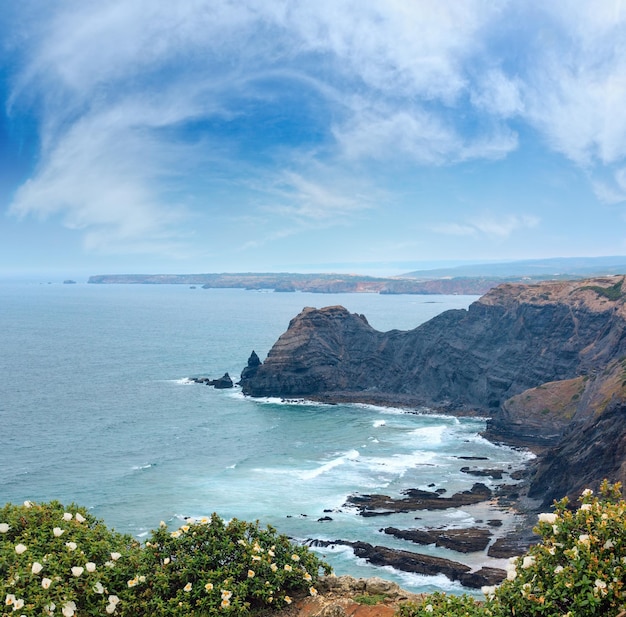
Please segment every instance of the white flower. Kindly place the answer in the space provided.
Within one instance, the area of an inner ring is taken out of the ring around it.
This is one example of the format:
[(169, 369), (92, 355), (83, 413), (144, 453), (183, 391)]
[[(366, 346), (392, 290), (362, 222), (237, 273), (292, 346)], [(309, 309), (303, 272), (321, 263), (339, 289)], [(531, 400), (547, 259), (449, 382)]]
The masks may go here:
[(556, 514), (554, 513), (540, 513), (538, 516), (538, 521), (547, 523), (551, 525), (555, 523), (556, 522), (558, 518)]
[(107, 614), (112, 614), (114, 613), (116, 609), (116, 605), (111, 603), (110, 603), (106, 605), (105, 610)]
[(98, 581), (93, 587), (94, 592), (99, 594), (103, 594), (104, 592), (104, 588), (101, 582)]
[(78, 545), (74, 542), (66, 542), (66, 547), (71, 551), (72, 551), (76, 550), (77, 546)]
[(587, 503), (580, 505), (580, 510), (583, 511), (589, 511), (592, 509), (592, 505), (588, 503)]
[(33, 503), (31, 501), (27, 500), (22, 504), (27, 508), (31, 508), (33, 505)]
[(532, 556), (524, 556), (522, 564), (522, 568), (526, 569), (532, 566), (535, 562), (535, 558)]
[(108, 568), (112, 568), (115, 567), (115, 562), (111, 561), (106, 561), (104, 565)]
[(0, 533), (7, 533), (10, 529), (10, 527), (8, 523), (0, 523)]
[(247, 574), (248, 578), (254, 578), (255, 574), (255, 572), (253, 570), (249, 569)]
[(25, 552), (27, 549), (27, 547), (23, 544), (19, 544), (15, 546), (15, 551), (17, 554), (21, 554)]
[(85, 565), (85, 569), (89, 572), (94, 572), (96, 569), (96, 564), (93, 562), (87, 562)]
[(481, 589), (482, 593), (488, 598), (494, 597), (496, 589), (496, 586), (484, 586)]
[(76, 577), (80, 577), (84, 571), (84, 568), (80, 566), (75, 566), (71, 568), (72, 575)]
[(561, 565), (555, 566), (554, 573), (557, 574), (561, 573), (564, 569), (565, 568)]
[(579, 537), (578, 542), (581, 544), (588, 546), (590, 542), (590, 536), (587, 534), (581, 534)]
[(77, 522), (82, 523), (86, 521), (86, 519), (84, 516), (77, 512), (75, 515), (75, 519)]
[(595, 582), (595, 587), (599, 589), (606, 589), (607, 585), (608, 584), (600, 579), (596, 579)]
[(43, 566), (42, 564), (38, 562), (34, 562), (32, 565), (31, 571), (33, 574), (37, 574), (40, 573), (43, 568)]
[(207, 583), (206, 583), (204, 587), (207, 592), (208, 592), (212, 591), (214, 587), (213, 583), (209, 582)]
[(316, 596), (318, 592), (317, 592), (316, 588), (312, 587), (310, 587), (309, 590), (310, 595), (312, 596)]
[(179, 536), (183, 533), (179, 530), (176, 530), (170, 533), (171, 537), (176, 538), (181, 537)]
[(586, 488), (588, 489), (583, 490), (582, 495), (583, 496), (589, 496), (593, 495), (593, 490)]
[(109, 595), (108, 598), (108, 602), (114, 605), (117, 605), (120, 601), (118, 596), (114, 595)]
[(434, 609), (433, 608), (432, 604), (427, 604), (424, 608), (425, 611), (428, 612), (433, 612)]
[(284, 566), (284, 570), (287, 571), (292, 571), (292, 566), (289, 564), (285, 564)]
[(62, 614), (66, 617), (73, 617), (74, 614), (76, 610), (76, 606), (75, 602), (71, 601), (67, 601), (64, 605), (62, 609)]
[(170, 562), (170, 557), (165, 557), (163, 561), (164, 565), (168, 565)]
[(189, 582), (184, 586), (183, 590), (186, 592), (190, 592), (192, 589), (192, 584), (193, 583)]
[(14, 602), (12, 610), (15, 611), (20, 610), (24, 605), (24, 599), (22, 598), (18, 599), (17, 598), (15, 602)]
[(517, 572), (515, 564), (510, 564), (509, 562), (506, 567), (507, 576), (507, 580), (514, 580), (517, 576)]
[(159, 524), (159, 527), (162, 528), (166, 528), (167, 526), (167, 524), (163, 521), (161, 520)]
[(16, 600), (16, 598), (14, 594), (7, 594), (5, 598), (5, 605), (9, 606), (13, 605)]
[(51, 617), (55, 614), (54, 613), (56, 606), (54, 602), (50, 602), (50, 603), (44, 606), (44, 610), (47, 615)]
[(66, 531), (59, 527), (54, 527), (53, 530), (53, 535), (56, 537), (60, 537)]
[(135, 577), (135, 578), (128, 580), (127, 583), (128, 587), (131, 588), (137, 585), (138, 583), (138, 578)]
[(48, 589), (50, 586), (52, 582), (53, 581), (49, 578), (43, 577), (41, 583), (43, 589)]
[(298, 562), (296, 561), (300, 561), (300, 557), (296, 554), (293, 554), (291, 557), (292, 560)]
[(284, 598), (285, 603), (287, 604), (291, 604), (292, 602), (292, 600), (290, 596), (286, 595)]
[(122, 555), (118, 552), (114, 552), (110, 553), (111, 558), (113, 561), (117, 561), (121, 556)]
[(63, 520), (66, 521), (71, 521), (72, 519), (72, 514), (68, 512), (65, 512), (63, 515)]
[(232, 591), (226, 590), (221, 590), (221, 596), (222, 600), (229, 601), (232, 596)]
[(608, 539), (603, 546), (604, 549), (611, 549), (615, 546), (612, 540)]

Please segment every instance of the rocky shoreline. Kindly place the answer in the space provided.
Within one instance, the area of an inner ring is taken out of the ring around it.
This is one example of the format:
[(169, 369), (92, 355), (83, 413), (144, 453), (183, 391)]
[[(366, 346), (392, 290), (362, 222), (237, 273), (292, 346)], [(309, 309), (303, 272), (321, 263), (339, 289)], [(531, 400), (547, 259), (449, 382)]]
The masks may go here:
[(408, 489), (403, 492), (404, 497), (396, 499), (383, 495), (351, 495), (344, 504), (349, 507), (356, 507), (359, 515), (384, 517), (394, 513), (417, 511), (440, 511), (479, 504), (487, 505), (491, 511), (504, 511), (507, 516), (515, 516), (517, 523), (514, 529), (504, 534), (497, 533), (502, 524), (502, 518), (479, 519), (474, 526), (463, 528), (419, 528), (401, 529), (394, 527), (381, 527), (381, 533), (419, 545), (442, 547), (456, 553), (473, 556), (473, 561), (481, 562), (478, 567), (472, 567), (460, 561), (408, 550), (375, 545), (360, 541), (308, 539), (307, 544), (313, 547), (323, 547), (350, 546), (356, 556), (376, 566), (389, 566), (399, 571), (427, 575), (443, 574), (452, 581), (458, 581), (465, 587), (478, 589), (485, 585), (499, 584), (506, 576), (501, 560), (524, 554), (539, 538), (531, 531), (537, 520), (536, 502), (531, 505), (526, 495), (527, 485), (523, 480), (515, 485), (500, 485), (495, 492), (478, 482), (470, 490), (457, 493), (450, 497), (442, 497), (443, 490), (430, 492), (418, 489)]

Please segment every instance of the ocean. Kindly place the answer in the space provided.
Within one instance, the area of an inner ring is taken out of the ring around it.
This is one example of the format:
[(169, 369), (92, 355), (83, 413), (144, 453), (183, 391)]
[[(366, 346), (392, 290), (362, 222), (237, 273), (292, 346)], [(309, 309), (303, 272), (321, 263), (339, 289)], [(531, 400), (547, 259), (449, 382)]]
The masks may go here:
[[(502, 534), (514, 524), (512, 515), (483, 504), (453, 511), (400, 513), (382, 517), (363, 517), (344, 505), (350, 494), (382, 493), (398, 498), (406, 488), (445, 489), (447, 495), (470, 488), (478, 479), (493, 488), (498, 482), (460, 472), (469, 463), (458, 456), (488, 457), (488, 467), (519, 468), (529, 457), (528, 453), (492, 444), (479, 436), (485, 421), (361, 405), (327, 405), (244, 398), (239, 389), (219, 390), (188, 381), (191, 376), (219, 377), (227, 371), (236, 382), (253, 349), (262, 359), (302, 307), (338, 305), (365, 315), (373, 328), (409, 330), (448, 308), (467, 308), (476, 296), (278, 293), (163, 285), (0, 284), (0, 289), (0, 421), (2, 440), (0, 451), (0, 503), (55, 500), (86, 506), (109, 526), (142, 539), (164, 519), (174, 530), (187, 517), (217, 514), (268, 524), (298, 540), (357, 540), (436, 555), (479, 566), (482, 555), (460, 555), (447, 549), (417, 546), (381, 533), (380, 527), (464, 527), (490, 518), (503, 518)], [(463, 591), (443, 576), (427, 577), (372, 566), (355, 557), (347, 546), (317, 548), (338, 574), (386, 577), (413, 591)]]

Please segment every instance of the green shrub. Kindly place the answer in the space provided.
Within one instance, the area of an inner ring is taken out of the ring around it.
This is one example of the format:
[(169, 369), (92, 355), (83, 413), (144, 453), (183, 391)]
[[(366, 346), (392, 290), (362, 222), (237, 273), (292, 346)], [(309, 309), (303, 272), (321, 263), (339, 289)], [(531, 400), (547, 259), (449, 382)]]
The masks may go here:
[(0, 510), (0, 599), (3, 616), (40, 615), (71, 617), (117, 615), (121, 617), (170, 616), (248, 615), (266, 607), (280, 606), (291, 603), (290, 594), (304, 591), (316, 595), (314, 584), (321, 570), (328, 574), (331, 568), (304, 547), (293, 545), (286, 536), (278, 535), (274, 529), (236, 520), (226, 523), (216, 515), (169, 532), (164, 522), (143, 547), (129, 536), (112, 531), (82, 508), (72, 505), (66, 507), (57, 502), (38, 504), (26, 502), (21, 506), (8, 504)]
[(320, 569), (330, 574), (330, 567), (319, 559), (305, 547), (293, 545), (285, 535), (278, 535), (272, 527), (262, 529), (259, 525), (234, 519), (226, 524), (217, 514), (170, 533), (164, 524), (146, 542), (141, 570), (146, 578), (142, 593), (142, 615), (161, 614), (178, 616), (223, 614), (225, 609), (236, 615), (245, 615), (265, 607), (282, 606), (291, 602), (290, 594), (305, 591), (313, 595), (317, 593), (313, 585), (317, 579)]
[(376, 605), (384, 602), (387, 597), (387, 594), (367, 594), (363, 594), (357, 595), (352, 599), (359, 604), (368, 605)]
[(415, 617), (419, 616), (440, 617), (458, 616), (469, 617), (482, 617), (489, 614), (485, 610), (484, 606), (473, 598), (467, 595), (457, 596), (437, 592), (426, 597), (422, 603), (406, 603), (401, 605), (396, 613), (400, 617)]
[(8, 504), (0, 510), (0, 600), (4, 615), (59, 615), (63, 616), (121, 614), (125, 606), (133, 602), (133, 595), (126, 582), (139, 566), (140, 545), (129, 536), (122, 535), (108, 529), (85, 510), (72, 504), (66, 507), (57, 502), (40, 505), (27, 502), (21, 506)]
[(621, 497), (620, 484), (610, 485), (605, 480), (601, 489), (601, 497), (595, 497), (590, 489), (583, 492), (580, 507), (575, 510), (570, 509), (567, 498), (555, 503), (554, 512), (540, 514), (538, 523), (534, 530), (541, 538), (540, 543), (530, 549), (526, 555), (511, 560), (507, 569), (507, 579), (500, 586), (483, 588), (486, 598), (485, 603), (478, 603), (468, 596), (457, 597), (438, 594), (429, 595), (421, 604), (404, 605), (398, 612), (403, 617), (425, 617), (434, 615), (508, 617), (512, 616), (589, 617), (614, 617), (624, 610), (626, 603), (624, 584), (626, 580), (626, 504)]

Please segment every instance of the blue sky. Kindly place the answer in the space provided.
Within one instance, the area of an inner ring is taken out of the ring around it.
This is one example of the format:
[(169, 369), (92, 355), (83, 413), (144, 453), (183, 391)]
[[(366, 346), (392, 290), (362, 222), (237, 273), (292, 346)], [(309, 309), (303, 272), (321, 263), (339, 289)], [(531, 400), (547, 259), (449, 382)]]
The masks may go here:
[(448, 262), (626, 254), (626, 2), (611, 0), (446, 0), (180, 0), (174, 3), (157, 0), (33, 0), (7, 3), (0, 18), (0, 208), (0, 275), (60, 275), (142, 272), (330, 271), (394, 274)]

